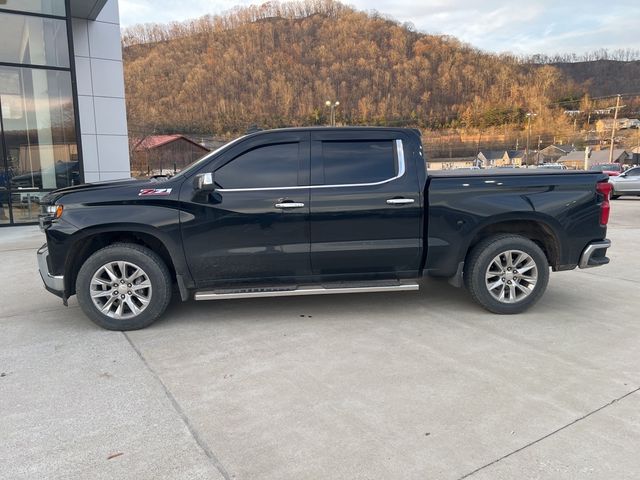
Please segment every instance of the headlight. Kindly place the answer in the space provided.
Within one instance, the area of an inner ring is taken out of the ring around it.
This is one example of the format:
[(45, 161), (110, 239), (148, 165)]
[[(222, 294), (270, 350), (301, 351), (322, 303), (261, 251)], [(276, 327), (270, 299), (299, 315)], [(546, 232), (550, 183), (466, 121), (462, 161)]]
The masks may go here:
[(63, 205), (48, 205), (45, 207), (45, 211), (47, 215), (51, 216), (56, 219), (60, 217), (62, 215), (63, 211)]

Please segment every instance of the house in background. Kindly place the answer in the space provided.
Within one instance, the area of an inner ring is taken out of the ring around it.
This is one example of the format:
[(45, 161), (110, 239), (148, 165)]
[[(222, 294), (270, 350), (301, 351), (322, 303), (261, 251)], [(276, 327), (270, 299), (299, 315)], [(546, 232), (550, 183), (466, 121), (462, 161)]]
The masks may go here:
[(502, 150), (485, 150), (479, 152), (476, 158), (480, 164), (479, 166), (483, 168), (489, 168), (503, 165), (506, 153), (506, 151)]
[[(526, 164), (525, 157), (526, 150), (507, 150), (506, 153), (510, 164), (514, 165), (519, 166)], [(535, 153), (529, 150), (529, 156), (531, 159), (535, 158)]]
[(211, 136), (207, 136), (199, 135), (201, 136), (191, 135), (185, 135), (188, 139), (204, 147), (210, 151), (213, 151), (228, 143), (228, 140), (217, 137)]
[[(558, 160), (558, 163), (561, 163), (572, 169), (583, 169), (585, 152), (583, 151), (573, 151)], [(595, 165), (608, 164), (609, 163), (609, 149), (592, 151), (587, 163), (589, 168)], [(623, 149), (614, 149), (613, 154), (613, 163), (629, 163), (631, 156)]]
[(570, 145), (550, 145), (542, 149), (538, 152), (539, 160), (537, 163), (557, 163), (560, 158), (568, 154), (574, 150), (574, 147)]
[(152, 135), (137, 139), (132, 139), (131, 164), (132, 176), (174, 174), (209, 152), (209, 149), (182, 135)]
[[(640, 120), (636, 119), (624, 118), (618, 118), (615, 124), (617, 130), (622, 130), (632, 128), (640, 128)], [(601, 119), (596, 122), (596, 131), (600, 133), (606, 132), (611, 130), (615, 120), (608, 118), (604, 119)]]
[(453, 170), (463, 168), (468, 169), (477, 166), (477, 159), (473, 157), (456, 157), (452, 158), (443, 158), (429, 159), (426, 167), (430, 170)]
[(507, 166), (508, 165), (521, 166), (525, 163), (524, 160), (525, 155), (523, 150), (488, 150), (479, 152), (476, 158), (480, 164), (479, 166), (486, 168)]

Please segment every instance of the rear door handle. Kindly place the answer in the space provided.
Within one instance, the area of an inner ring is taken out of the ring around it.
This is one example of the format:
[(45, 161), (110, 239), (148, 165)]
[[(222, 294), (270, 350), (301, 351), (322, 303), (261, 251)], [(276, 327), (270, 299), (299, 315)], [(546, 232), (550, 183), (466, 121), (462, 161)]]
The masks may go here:
[(283, 209), (287, 209), (300, 208), (304, 207), (306, 205), (304, 203), (296, 202), (281, 202), (283, 203), (278, 203), (274, 204), (275, 208)]
[(392, 205), (397, 205), (410, 204), (415, 202), (415, 200), (414, 199), (400, 198), (392, 198), (386, 200), (386, 203)]

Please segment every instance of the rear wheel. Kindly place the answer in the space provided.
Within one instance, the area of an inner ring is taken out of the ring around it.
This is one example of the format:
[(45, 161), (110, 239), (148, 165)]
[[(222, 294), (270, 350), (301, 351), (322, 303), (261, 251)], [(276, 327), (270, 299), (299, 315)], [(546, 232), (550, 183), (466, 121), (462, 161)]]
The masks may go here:
[(152, 251), (139, 245), (121, 243), (109, 246), (96, 252), (84, 262), (80, 270), (76, 282), (76, 291), (79, 303), (83, 311), (93, 322), (106, 329), (123, 331), (141, 329), (151, 324), (164, 312), (171, 298), (172, 287), (171, 276), (166, 266), (160, 257)]
[(522, 312), (538, 301), (546, 289), (549, 277), (549, 268), (547, 258), (539, 246), (527, 238), (517, 235), (495, 235), (484, 240), (474, 247), (465, 265), (465, 283), (473, 299), (489, 311), (500, 314), (513, 314)]

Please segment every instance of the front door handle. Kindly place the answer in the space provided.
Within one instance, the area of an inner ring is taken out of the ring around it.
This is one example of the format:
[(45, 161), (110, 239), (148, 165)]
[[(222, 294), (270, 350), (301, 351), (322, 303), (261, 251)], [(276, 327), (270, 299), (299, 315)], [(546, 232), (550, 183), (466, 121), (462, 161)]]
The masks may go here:
[(414, 199), (400, 198), (392, 198), (386, 200), (386, 203), (392, 205), (397, 205), (410, 204), (415, 202), (415, 200)]
[(304, 203), (296, 202), (292, 202), (290, 201), (288, 202), (277, 203), (273, 206), (275, 206), (275, 208), (283, 209), (287, 209), (300, 208), (304, 207), (306, 205)]

